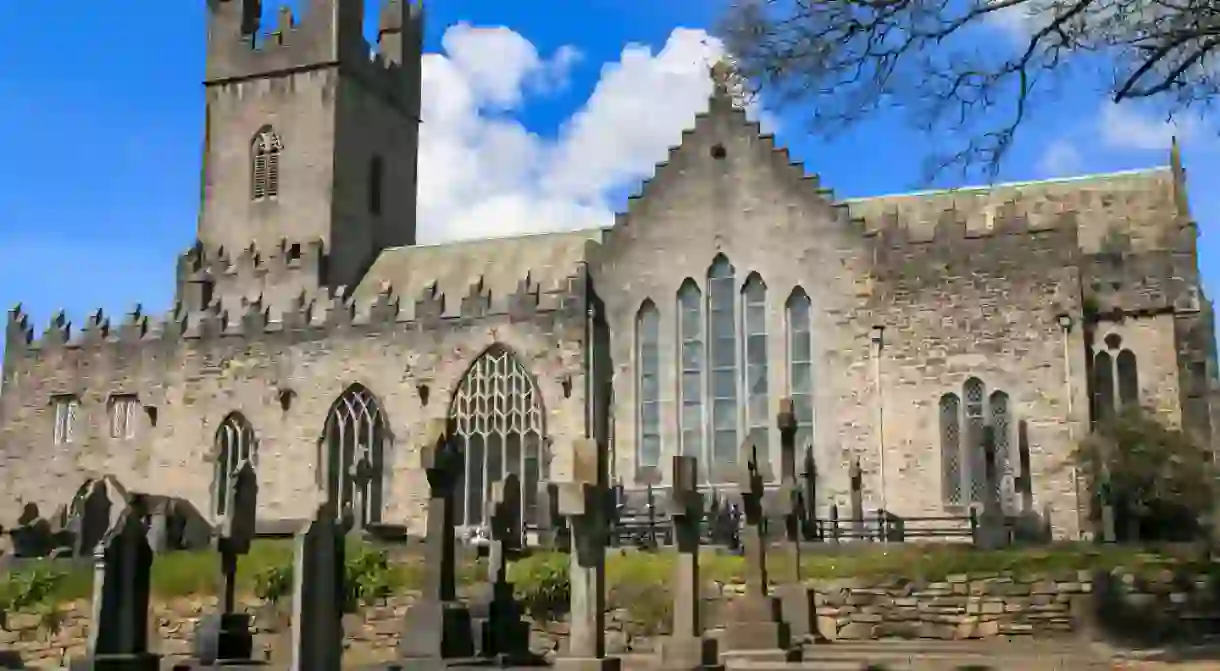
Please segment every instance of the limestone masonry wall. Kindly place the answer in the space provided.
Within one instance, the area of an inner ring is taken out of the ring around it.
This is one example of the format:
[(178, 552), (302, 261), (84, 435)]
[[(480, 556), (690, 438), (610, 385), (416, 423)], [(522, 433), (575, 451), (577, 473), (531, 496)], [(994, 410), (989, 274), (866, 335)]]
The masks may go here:
[[(1074, 570), (1055, 573), (951, 575), (940, 581), (914, 581), (900, 578), (862, 579), (815, 582), (818, 632), (829, 641), (890, 638), (981, 639), (999, 636), (1049, 637), (1123, 628), (1123, 622), (1136, 622), (1144, 635), (1190, 637), (1217, 621), (1219, 581), (1207, 576), (1181, 575), (1168, 570), (1152, 576), (1138, 575), (1120, 569), (1106, 575)], [(0, 634), (0, 645), (19, 652), (27, 664), (41, 666), (84, 653), (88, 635), (89, 603), (80, 600), (64, 606), (57, 630), (49, 631), (41, 617), (31, 614), (10, 614)], [(365, 664), (392, 660), (401, 632), (402, 617), (415, 597), (407, 593), (345, 617), (346, 641), (345, 663)], [(216, 608), (216, 597), (189, 597), (158, 603), (153, 608), (154, 634), (151, 647), (172, 660), (188, 656), (199, 619)], [(624, 609), (611, 609), (607, 618), (607, 651), (612, 654), (652, 652), (660, 635), (667, 633), (668, 623), (650, 622)], [(257, 645), (274, 662), (286, 661), (290, 645), (289, 604), (271, 605), (248, 599), (241, 605), (254, 616)], [(713, 631), (727, 624), (732, 600), (744, 593), (743, 584), (714, 584), (705, 593), (704, 605), (707, 624)], [(531, 647), (540, 654), (564, 644), (568, 633), (566, 621), (534, 622)]]

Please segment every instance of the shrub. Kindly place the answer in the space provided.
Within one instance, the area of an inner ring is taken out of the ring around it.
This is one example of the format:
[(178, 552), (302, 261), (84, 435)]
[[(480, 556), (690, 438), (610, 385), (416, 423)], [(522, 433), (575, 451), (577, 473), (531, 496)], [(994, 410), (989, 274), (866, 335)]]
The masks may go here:
[(38, 614), (41, 626), (52, 632), (57, 631), (62, 620), (62, 616), (59, 606), (60, 601), (58, 593), (68, 577), (65, 572), (56, 570), (48, 565), (37, 564), (29, 568), (8, 574), (0, 584), (0, 627), (7, 629), (7, 618), (9, 614), (22, 612)]
[(514, 591), (528, 614), (536, 620), (555, 619), (567, 611), (570, 593), (569, 572), (569, 560), (568, 555), (556, 552), (543, 552), (530, 555), (509, 566), (509, 579), (514, 585)]

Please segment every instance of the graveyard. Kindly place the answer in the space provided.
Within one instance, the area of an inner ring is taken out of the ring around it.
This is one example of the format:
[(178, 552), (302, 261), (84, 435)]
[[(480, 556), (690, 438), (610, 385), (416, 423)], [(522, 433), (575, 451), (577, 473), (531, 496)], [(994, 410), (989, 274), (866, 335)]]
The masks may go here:
[[(814, 533), (790, 462), (779, 495), (766, 496), (764, 462), (745, 444), (733, 524), (717, 523), (698, 485), (697, 459), (674, 457), (672, 488), (649, 493), (648, 523), (631, 531), (610, 494), (596, 441), (575, 443), (571, 480), (547, 484), (545, 522), (529, 529), (520, 518), (521, 485), (514, 473), (495, 483), (488, 507), (489, 543), (466, 545), (455, 534), (452, 495), (461, 460), (445, 422), (436, 422), (421, 453), (429, 485), (428, 528), (424, 538), (388, 541), (360, 531), (350, 509), (341, 510), (319, 493), (314, 519), (300, 521), (294, 534), (256, 534), (257, 479), (249, 462), (237, 463), (224, 517), (204, 534), (155, 513), (165, 502), (126, 490), (110, 477), (91, 485), (79, 508), (80, 519), (55, 532), (39, 517), (11, 530), (0, 597), (0, 659), (11, 668), (123, 669), (268, 667), (297, 669), (523, 667), (707, 669), (857, 668), (880, 657), (898, 668), (957, 668), (980, 655), (990, 668), (1023, 668), (1031, 646), (1073, 668), (1093, 668), (1093, 660), (1064, 652), (1074, 643), (1102, 638), (1132, 643), (1199, 642), (1220, 632), (1219, 584), (1210, 555), (1195, 546), (997, 542), (971, 517), (973, 542), (890, 542), (885, 515), (876, 516), (876, 533), (859, 531), (864, 517), (853, 510), (848, 530)], [(787, 460), (795, 460), (791, 431), (784, 431)], [(28, 556), (57, 545), (47, 556)]]

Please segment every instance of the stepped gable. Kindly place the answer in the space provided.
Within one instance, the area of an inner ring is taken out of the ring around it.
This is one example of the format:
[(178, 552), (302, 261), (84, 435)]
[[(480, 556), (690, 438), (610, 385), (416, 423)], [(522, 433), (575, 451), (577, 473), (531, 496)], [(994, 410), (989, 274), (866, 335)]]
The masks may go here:
[(1067, 179), (1012, 183), (842, 200), (854, 215), (862, 219), (866, 230), (893, 245), (934, 241), (957, 236), (945, 226), (964, 227), (960, 235), (967, 237), (982, 237), (999, 233), (1058, 229), (1069, 223), (1064, 219), (1070, 215), (1078, 229), (1078, 245), (1085, 254), (1098, 253), (1117, 222), (1122, 222), (1134, 252), (1162, 249), (1177, 232), (1177, 191), (1172, 168), (1163, 168), (1095, 175)]
[(604, 234), (602, 229), (586, 230), (456, 242), (436, 245), (408, 246), (386, 249), (379, 256), (352, 295), (360, 319), (369, 317), (371, 306), (379, 306), (383, 320), (389, 302), (397, 302), (399, 321), (429, 321), (443, 318), (476, 317), (488, 314), (520, 314), (530, 308), (541, 310), (559, 309), (562, 294), (568, 292), (570, 279), (580, 274), (580, 266), (588, 260), (588, 245), (600, 243)]

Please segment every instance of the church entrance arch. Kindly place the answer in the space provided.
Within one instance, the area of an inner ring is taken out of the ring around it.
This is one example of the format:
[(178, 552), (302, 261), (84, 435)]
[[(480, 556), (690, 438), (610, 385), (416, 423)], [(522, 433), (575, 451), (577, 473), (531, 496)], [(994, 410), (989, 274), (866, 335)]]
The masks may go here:
[(493, 345), (481, 354), (466, 372), (454, 394), (449, 412), (454, 423), (458, 445), (465, 457), (464, 475), (457, 487), (455, 519), (459, 525), (478, 526), (486, 523), (484, 504), (490, 497), (492, 484), (502, 479), (508, 473), (515, 473), (522, 484), (521, 517), (529, 524), (537, 521), (537, 499), (543, 461), (544, 413), (538, 388), (532, 376), (513, 353), (502, 345)]

